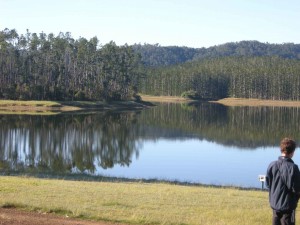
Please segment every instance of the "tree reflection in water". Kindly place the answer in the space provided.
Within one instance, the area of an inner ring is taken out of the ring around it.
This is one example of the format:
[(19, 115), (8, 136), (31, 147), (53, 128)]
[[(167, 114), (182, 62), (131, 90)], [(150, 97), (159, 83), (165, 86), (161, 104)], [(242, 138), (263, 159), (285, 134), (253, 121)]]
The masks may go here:
[(133, 155), (138, 156), (138, 144), (139, 127), (136, 121), (136, 112), (131, 112), (127, 113), (102, 113), (66, 115), (48, 116), (15, 116), (9, 115), (0, 117), (0, 133), (1, 137), (0, 144), (0, 157), (1, 161), (0, 168), (3, 171), (7, 170), (48, 172), (61, 173), (75, 171), (94, 173), (97, 164), (103, 168), (108, 168), (112, 167), (116, 164), (127, 166), (130, 164)]
[(218, 104), (200, 103), (192, 105), (170, 104), (163, 104), (153, 108), (139, 112), (94, 112), (78, 114), (63, 114), (55, 116), (0, 115), (0, 171), (52, 172), (57, 174), (77, 171), (94, 174), (98, 166), (104, 168), (111, 168), (116, 165), (129, 166), (134, 156), (137, 158), (145, 140), (155, 141), (162, 138), (174, 140), (183, 139), (194, 139), (212, 141), (221, 145), (237, 147), (241, 150), (254, 150), (259, 147), (278, 146), (278, 141), (285, 136), (292, 136), (298, 143), (300, 139), (299, 125), (300, 113), (300, 108), (270, 107), (227, 107)]

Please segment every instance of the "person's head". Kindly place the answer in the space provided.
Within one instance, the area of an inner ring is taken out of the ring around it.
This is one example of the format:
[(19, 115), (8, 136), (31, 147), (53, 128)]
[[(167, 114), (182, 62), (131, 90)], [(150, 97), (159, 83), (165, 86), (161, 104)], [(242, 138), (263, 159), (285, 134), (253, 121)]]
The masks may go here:
[(289, 156), (287, 157), (292, 157), (296, 148), (296, 143), (293, 139), (289, 138), (285, 138), (281, 140), (280, 147), (282, 155)]

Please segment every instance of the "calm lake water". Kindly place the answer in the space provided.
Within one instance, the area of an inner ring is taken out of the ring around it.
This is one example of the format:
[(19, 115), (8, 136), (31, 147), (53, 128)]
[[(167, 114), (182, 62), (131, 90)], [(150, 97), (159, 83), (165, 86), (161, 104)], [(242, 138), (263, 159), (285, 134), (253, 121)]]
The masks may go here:
[[(258, 174), (265, 174), (268, 164), (279, 156), (279, 141), (286, 136), (290, 136), (300, 143), (299, 121), (300, 117), (300, 109), (296, 108), (274, 107), (226, 107), (218, 104), (200, 103), (195, 105), (183, 104), (161, 104), (156, 107), (140, 111), (122, 112), (83, 112), (74, 114), (66, 113), (53, 116), (0, 115), (0, 173), (5, 174), (14, 172), (23, 173), (65, 174), (76, 173), (100, 176), (107, 176), (142, 179), (158, 179), (187, 182), (220, 185), (232, 185), (246, 187), (262, 187), (258, 179)], [(300, 153), (296, 153), (293, 160), (300, 165)]]

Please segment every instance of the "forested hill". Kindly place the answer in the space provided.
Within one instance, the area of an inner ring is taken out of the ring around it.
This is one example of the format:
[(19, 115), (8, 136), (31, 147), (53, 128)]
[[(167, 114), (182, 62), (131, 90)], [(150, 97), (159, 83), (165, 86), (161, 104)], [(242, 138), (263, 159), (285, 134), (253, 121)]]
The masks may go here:
[(191, 60), (198, 54), (198, 50), (194, 48), (182, 47), (175, 46), (163, 47), (158, 44), (153, 45), (147, 44), (142, 45), (138, 44), (132, 46), (135, 52), (141, 55), (142, 59), (143, 62), (145, 66), (157, 67), (164, 66), (174, 65), (186, 62)]
[(173, 46), (165, 47), (161, 46), (157, 44), (153, 45), (147, 44), (142, 45), (138, 44), (132, 46), (135, 51), (141, 55), (143, 61), (146, 66), (155, 67), (174, 65), (185, 62), (190, 61), (196, 61), (200, 59), (211, 59), (220, 57), (231, 56), (249, 56), (253, 57), (262, 56), (278, 56), (283, 58), (292, 59), (300, 59), (300, 44), (287, 43), (283, 44), (275, 44), (263, 43), (256, 41), (242, 41), (240, 42), (232, 42), (207, 48), (193, 48)]
[(218, 99), (226, 97), (273, 99), (284, 100), (300, 100), (300, 44), (268, 44), (255, 41), (244, 41), (236, 43), (229, 43), (208, 48), (164, 47), (157, 45), (132, 45), (117, 46), (113, 41), (104, 45), (99, 44), (99, 40), (95, 37), (88, 39), (81, 37), (77, 39), (72, 38), (70, 32), (57, 34), (33, 33), (19, 34), (14, 30), (6, 29), (0, 32), (0, 99), (33, 100), (124, 100), (139, 99), (138, 93), (154, 95), (184, 96), (196, 99)]

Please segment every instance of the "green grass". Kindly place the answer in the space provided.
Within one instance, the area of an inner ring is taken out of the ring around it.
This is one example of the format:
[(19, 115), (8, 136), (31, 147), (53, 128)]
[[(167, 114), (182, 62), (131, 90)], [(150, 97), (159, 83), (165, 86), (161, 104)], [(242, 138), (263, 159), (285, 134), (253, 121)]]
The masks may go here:
[(226, 224), (233, 225), (242, 225), (252, 224), (263, 225), (271, 224), (271, 211), (268, 204), (268, 196), (267, 192), (254, 190), (241, 190), (233, 188), (224, 188), (192, 186), (158, 183), (94, 182), (40, 179), (24, 177), (10, 177), (0, 176), (0, 206), (5, 207), (20, 207), (29, 210), (52, 212), (79, 218), (134, 224), (189, 224), (222, 225)]

